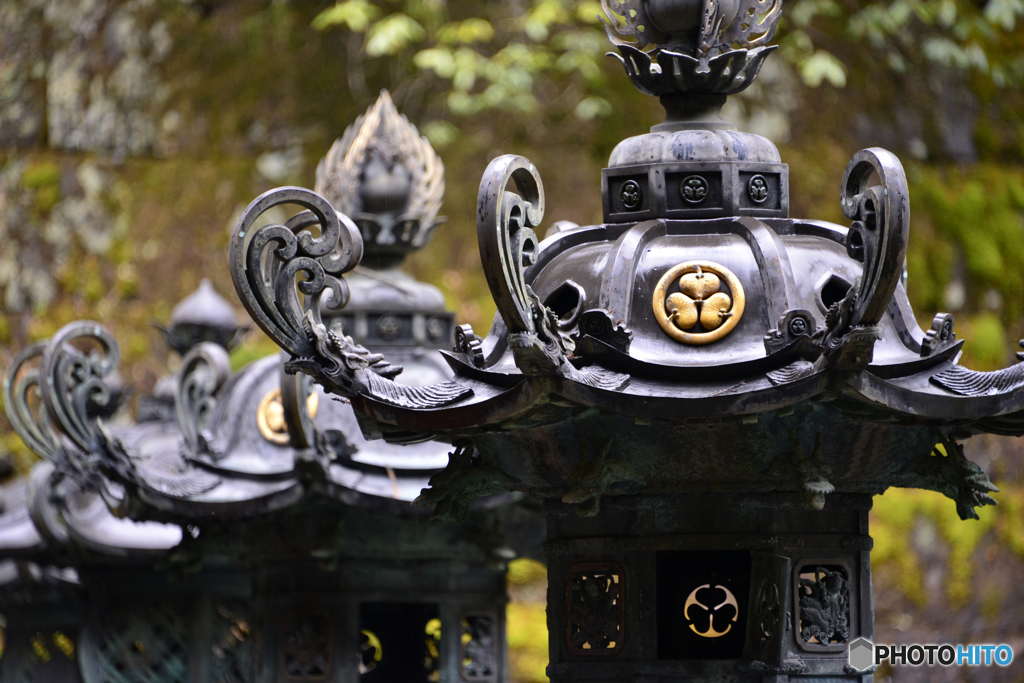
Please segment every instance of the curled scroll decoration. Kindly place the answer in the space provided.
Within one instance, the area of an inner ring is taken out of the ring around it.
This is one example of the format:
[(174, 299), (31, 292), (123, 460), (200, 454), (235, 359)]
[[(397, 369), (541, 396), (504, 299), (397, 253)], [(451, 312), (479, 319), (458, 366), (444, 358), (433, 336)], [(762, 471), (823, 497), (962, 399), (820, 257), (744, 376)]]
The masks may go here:
[[(841, 202), (844, 215), (854, 220), (847, 234), (847, 250), (851, 258), (863, 263), (862, 275), (842, 300), (832, 305), (826, 315), (825, 328), (814, 336), (815, 343), (821, 346), (823, 354), (816, 365), (849, 370), (864, 367), (871, 361), (874, 343), (882, 337), (878, 324), (887, 309), (902, 275), (909, 230), (909, 197), (905, 174), (896, 156), (881, 148), (869, 148), (856, 153), (847, 166), (842, 183)], [(882, 185), (867, 187), (873, 173), (877, 175)]]
[[(568, 361), (575, 348), (569, 330), (560, 329), (558, 315), (544, 305), (526, 281), (525, 269), (536, 262), (538, 241), (533, 229), (539, 225), (544, 215), (544, 196), (542, 182), (535, 166), (527, 159), (513, 155), (504, 155), (493, 160), (485, 172), (479, 188), (477, 212), (478, 241), (487, 281), (499, 313), (509, 332), (509, 342), (516, 364), (524, 374), (538, 376), (560, 375), (578, 382), (603, 389), (614, 390), (627, 384), (628, 376), (595, 366), (578, 369)], [(513, 182), (517, 192), (510, 192), (505, 188)]]
[[(510, 332), (538, 332), (534, 319), (535, 297), (525, 281), (524, 270), (535, 262), (539, 242), (533, 228), (539, 226), (544, 214), (544, 197), (543, 186), (537, 169), (528, 159), (514, 155), (504, 155), (493, 160), (486, 169), (480, 185), (477, 212), (478, 242), (488, 284), (495, 302)], [(510, 180), (514, 182), (519, 194), (509, 192), (505, 189)]]
[[(99, 436), (99, 424), (90, 414), (90, 406), (103, 407), (109, 405), (111, 394), (103, 379), (116, 370), (120, 358), (118, 345), (109, 332), (96, 322), (79, 321), (64, 325), (50, 341), (42, 355), (39, 386), (43, 405), (56, 431), (69, 439), (85, 453), (91, 452)], [(85, 340), (94, 348), (88, 352), (80, 350), (73, 342)]]
[(59, 448), (58, 440), (46, 411), (42, 405), (39, 387), (39, 365), (47, 344), (47, 340), (36, 342), (24, 348), (16, 355), (3, 378), (3, 399), (6, 415), (14, 430), (31, 450), (41, 457), (53, 460)]
[[(362, 395), (387, 404), (416, 409), (445, 405), (471, 394), (472, 390), (451, 381), (424, 387), (408, 387), (391, 381), (402, 369), (387, 363), (381, 354), (374, 354), (336, 330), (328, 330), (321, 319), (321, 302), (328, 311), (340, 311), (349, 300), (349, 289), (341, 276), (354, 268), (362, 257), (363, 241), (353, 221), (338, 212), (321, 196), (303, 188), (285, 187), (264, 193), (248, 206), (235, 228), (230, 255), (233, 283), (245, 307), (259, 327), (293, 358), (285, 364), (285, 372), (309, 374), (328, 391), (349, 398)], [(269, 210), (288, 203), (307, 209), (282, 224), (272, 224), (253, 229), (258, 218)], [(321, 233), (315, 238), (309, 228), (317, 226)]]
[[(856, 325), (875, 325), (880, 321), (888, 306), (902, 275), (908, 239), (910, 214), (908, 188), (904, 169), (896, 156), (881, 148), (867, 148), (856, 153), (847, 166), (842, 183), (841, 204), (845, 215), (854, 221), (847, 238), (848, 250), (852, 257), (864, 263), (864, 271), (861, 277), (852, 319)], [(867, 187), (873, 173), (877, 173), (881, 186)]]
[[(339, 213), (320, 195), (298, 187), (282, 187), (265, 193), (254, 200), (243, 213), (235, 229), (230, 249), (232, 278), (243, 304), (255, 322), (280, 346), (295, 356), (311, 356), (314, 350), (304, 327), (304, 316), (309, 312), (314, 323), (321, 324), (320, 302), (325, 292), (331, 293), (329, 303), (332, 310), (340, 310), (348, 302), (349, 290), (341, 276), (355, 267), (362, 257), (363, 243), (357, 227), (351, 220)], [(271, 209), (285, 204), (297, 205), (306, 209), (283, 224), (270, 224), (254, 229), (257, 219)], [(309, 229), (315, 226), (321, 233), (316, 237)], [(297, 281), (300, 274), (306, 279)]]
[(216, 394), (230, 375), (230, 364), (227, 353), (220, 345), (210, 342), (202, 342), (191, 350), (184, 358), (178, 374), (175, 398), (175, 408), (178, 421), (185, 442), (191, 453), (198, 453), (206, 449), (206, 442), (202, 435), (216, 406)]

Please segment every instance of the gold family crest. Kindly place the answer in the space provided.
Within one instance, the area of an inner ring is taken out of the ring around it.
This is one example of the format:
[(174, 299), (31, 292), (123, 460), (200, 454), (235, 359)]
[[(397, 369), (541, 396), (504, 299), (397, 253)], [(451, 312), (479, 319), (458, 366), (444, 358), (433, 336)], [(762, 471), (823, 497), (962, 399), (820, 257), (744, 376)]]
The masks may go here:
[[(653, 308), (656, 319), (663, 330), (675, 340), (688, 344), (701, 345), (718, 341), (730, 333), (740, 321), (746, 303), (742, 286), (736, 276), (724, 266), (708, 261), (689, 261), (670, 268), (658, 282), (653, 295)], [(670, 288), (678, 280), (678, 291), (669, 293)]]

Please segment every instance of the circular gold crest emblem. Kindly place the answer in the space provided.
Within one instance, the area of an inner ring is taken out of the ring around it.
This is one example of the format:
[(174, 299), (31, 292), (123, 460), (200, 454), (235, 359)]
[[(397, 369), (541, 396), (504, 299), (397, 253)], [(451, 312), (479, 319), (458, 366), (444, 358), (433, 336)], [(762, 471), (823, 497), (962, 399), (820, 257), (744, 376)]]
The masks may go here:
[[(745, 302), (743, 289), (738, 279), (730, 270), (716, 263), (704, 261), (690, 261), (675, 266), (663, 275), (655, 289), (653, 299), (653, 308), (656, 319), (663, 330), (675, 340), (688, 344), (700, 345), (715, 342), (726, 336), (736, 327), (743, 313)], [(669, 287), (678, 279), (679, 291), (669, 294)]]
[[(733, 624), (738, 621), (739, 606), (735, 596), (726, 586), (705, 584), (696, 588), (690, 593), (685, 602), (683, 615), (692, 631), (699, 636), (706, 638), (715, 638), (723, 636), (730, 632)], [(719, 632), (716, 628), (716, 623), (725, 625), (724, 629)], [(699, 624), (704, 630), (698, 629)]]
[[(280, 388), (274, 388), (265, 394), (258, 405), (257, 414), (257, 422), (260, 433), (266, 440), (279, 445), (289, 444), (290, 440), (285, 419)], [(319, 402), (318, 394), (314, 391), (307, 397), (307, 411), (312, 419), (316, 417)]]

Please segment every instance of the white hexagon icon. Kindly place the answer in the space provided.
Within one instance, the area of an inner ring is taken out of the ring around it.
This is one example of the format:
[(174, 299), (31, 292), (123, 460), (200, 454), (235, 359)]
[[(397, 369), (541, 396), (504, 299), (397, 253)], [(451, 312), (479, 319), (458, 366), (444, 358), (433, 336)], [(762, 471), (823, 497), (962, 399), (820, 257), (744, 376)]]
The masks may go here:
[(849, 664), (854, 670), (863, 671), (871, 667), (873, 663), (874, 648), (872, 642), (866, 638), (861, 637), (851, 642), (848, 654)]

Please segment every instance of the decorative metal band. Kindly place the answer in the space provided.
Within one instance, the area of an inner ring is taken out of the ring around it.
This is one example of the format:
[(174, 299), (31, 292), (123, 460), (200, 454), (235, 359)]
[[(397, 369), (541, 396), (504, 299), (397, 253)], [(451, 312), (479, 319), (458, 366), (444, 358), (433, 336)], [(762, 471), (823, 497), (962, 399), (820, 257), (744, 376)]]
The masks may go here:
[[(705, 261), (689, 261), (673, 267), (659, 280), (653, 295), (653, 309), (655, 317), (662, 329), (675, 340), (683, 343), (697, 345), (708, 344), (722, 339), (735, 328), (742, 316), (745, 305), (745, 295), (739, 280), (730, 270), (716, 263)], [(679, 277), (680, 292), (668, 294), (669, 286)], [(707, 332), (687, 332), (699, 323)], [(732, 296), (719, 291), (723, 279)]]

